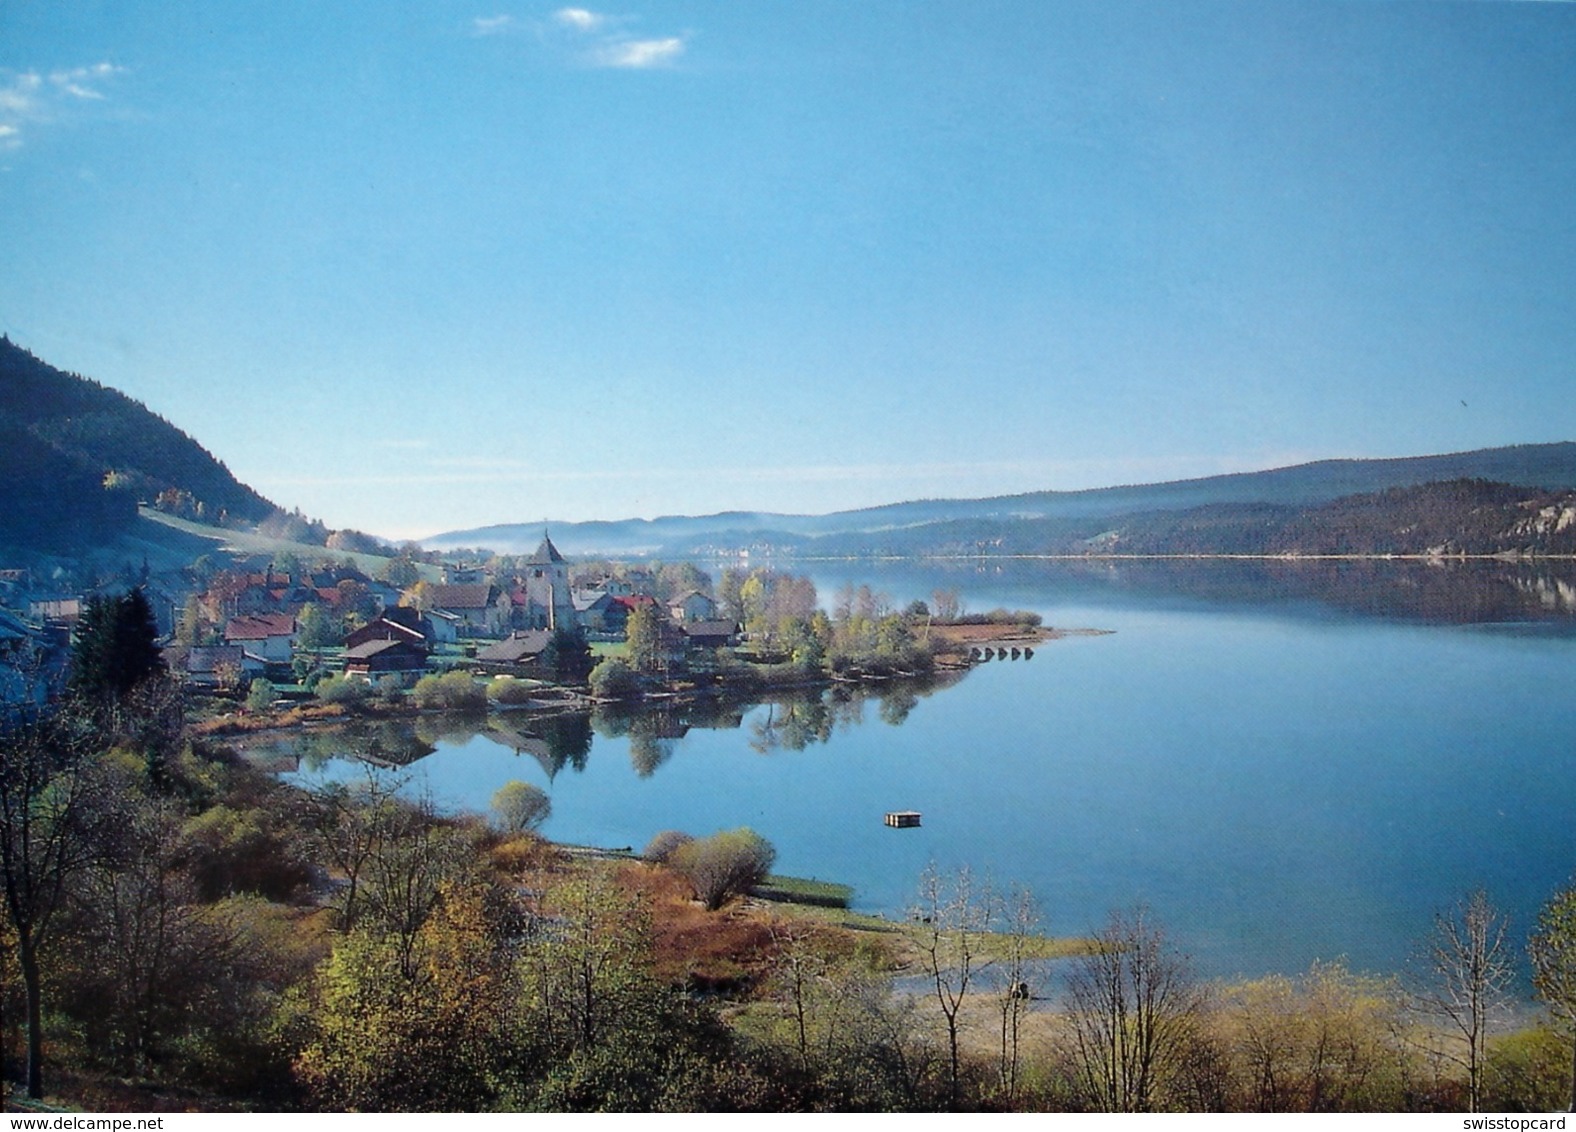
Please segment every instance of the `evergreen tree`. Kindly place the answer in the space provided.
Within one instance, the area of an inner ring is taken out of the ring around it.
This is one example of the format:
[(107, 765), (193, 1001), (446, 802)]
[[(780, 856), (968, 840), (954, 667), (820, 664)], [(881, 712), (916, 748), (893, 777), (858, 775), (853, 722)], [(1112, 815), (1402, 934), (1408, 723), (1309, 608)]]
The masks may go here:
[(555, 631), (544, 648), (540, 658), (540, 666), (546, 676), (558, 683), (580, 683), (586, 680), (593, 666), (593, 657), (583, 631), (577, 627), (573, 629), (560, 629)]
[(76, 627), (72, 643), (70, 684), (72, 691), (92, 701), (112, 701), (122, 699), (150, 677), (164, 675), (167, 669), (157, 642), (158, 632), (152, 606), (139, 586), (118, 597), (91, 597)]

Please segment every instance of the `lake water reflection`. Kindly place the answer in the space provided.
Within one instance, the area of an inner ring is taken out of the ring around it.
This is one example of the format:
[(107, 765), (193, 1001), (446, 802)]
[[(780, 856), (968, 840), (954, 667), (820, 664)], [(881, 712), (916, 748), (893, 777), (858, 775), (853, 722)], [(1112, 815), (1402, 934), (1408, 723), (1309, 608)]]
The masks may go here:
[[(1207, 974), (1297, 972), (1314, 960), (1345, 957), (1355, 969), (1396, 972), (1439, 908), (1482, 884), (1525, 932), (1540, 903), (1576, 869), (1576, 658), (1567, 578), (1518, 568), (1364, 564), (1361, 570), (1215, 569), (1235, 564), (1142, 564), (1134, 570), (1019, 562), (985, 570), (814, 566), (823, 601), (844, 581), (869, 582), (902, 604), (942, 586), (960, 589), (969, 608), (1031, 607), (1050, 624), (1115, 630), (1048, 643), (1029, 662), (990, 662), (948, 686), (639, 716), (560, 720), (548, 728), (507, 716), (467, 725), (424, 719), (417, 729), (374, 728), (344, 739), (313, 739), (318, 754), (355, 747), (411, 764), (417, 782), (446, 806), (482, 811), (500, 784), (519, 777), (549, 791), (554, 812), (544, 832), (560, 841), (638, 848), (664, 828), (699, 834), (749, 824), (777, 845), (779, 870), (854, 884), (859, 908), (900, 914), (927, 862), (972, 868), (1035, 889), (1054, 932), (1079, 933), (1102, 921), (1108, 909), (1144, 901)], [(922, 810), (924, 826), (898, 832), (882, 825), (885, 810)], [(347, 762), (307, 760), (301, 778), (355, 773)]]

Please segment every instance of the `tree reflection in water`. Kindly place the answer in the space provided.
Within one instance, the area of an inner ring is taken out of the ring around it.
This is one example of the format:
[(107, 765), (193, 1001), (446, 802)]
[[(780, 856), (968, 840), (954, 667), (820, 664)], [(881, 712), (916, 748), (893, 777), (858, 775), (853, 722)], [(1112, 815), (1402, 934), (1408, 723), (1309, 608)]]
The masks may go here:
[(243, 745), (253, 760), (315, 772), (334, 759), (358, 760), (381, 766), (407, 766), (444, 747), (462, 746), (481, 737), (536, 760), (550, 780), (567, 767), (577, 772), (585, 770), (595, 737), (628, 740), (631, 768), (644, 779), (674, 757), (681, 740), (693, 729), (734, 730), (748, 727), (750, 748), (761, 754), (799, 750), (828, 742), (837, 731), (864, 725), (866, 705), (874, 700), (879, 720), (894, 727), (903, 724), (922, 699), (962, 678), (959, 672), (919, 679), (886, 681), (870, 685), (837, 684), (826, 688), (797, 689), (768, 699), (747, 701), (711, 698), (646, 707), (636, 704), (605, 704), (589, 712), (531, 713), (431, 713), (412, 720), (364, 720)]

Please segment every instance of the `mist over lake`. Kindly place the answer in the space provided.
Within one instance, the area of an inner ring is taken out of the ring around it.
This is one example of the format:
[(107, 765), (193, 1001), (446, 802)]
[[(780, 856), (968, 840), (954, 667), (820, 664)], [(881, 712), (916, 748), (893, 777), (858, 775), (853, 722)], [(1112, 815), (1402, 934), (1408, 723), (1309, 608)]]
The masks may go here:
[[(689, 708), (539, 726), (517, 715), (472, 722), (423, 720), (382, 748), (408, 743), (412, 784), (449, 808), (485, 811), (493, 792), (510, 778), (534, 782), (550, 793), (554, 813), (542, 832), (561, 842), (637, 849), (665, 828), (701, 834), (748, 824), (776, 845), (778, 871), (853, 884), (856, 908), (901, 916), (926, 865), (963, 866), (1036, 891), (1051, 932), (1074, 935), (1099, 924), (1109, 909), (1144, 902), (1206, 974), (1290, 972), (1343, 956), (1356, 970), (1398, 972), (1438, 911), (1480, 885), (1510, 914), (1519, 941), (1543, 902), (1576, 868), (1575, 629), (1570, 571), (1503, 564), (1157, 563), (1067, 565), (1017, 562), (965, 567), (817, 563), (810, 567), (824, 602), (844, 582), (867, 582), (901, 605), (939, 588), (959, 588), (969, 609), (1030, 608), (1052, 625), (1114, 631), (1048, 642), (1028, 661), (991, 661), (948, 686), (876, 685), (713, 711)], [(361, 774), (354, 764), (321, 756), (357, 744), (314, 737), (299, 778)], [(888, 809), (921, 810), (922, 828), (892, 831), (880, 819)]]

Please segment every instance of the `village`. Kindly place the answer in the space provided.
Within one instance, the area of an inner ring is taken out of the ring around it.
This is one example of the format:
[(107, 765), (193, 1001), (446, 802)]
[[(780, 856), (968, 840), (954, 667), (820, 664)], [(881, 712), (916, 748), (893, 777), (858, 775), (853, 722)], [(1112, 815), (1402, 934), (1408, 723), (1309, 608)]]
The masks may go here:
[(1033, 655), (1033, 645), (1065, 631), (1039, 628), (1038, 619), (1021, 611), (962, 616), (954, 593), (940, 592), (897, 609), (886, 595), (851, 586), (835, 595), (830, 613), (821, 608), (811, 579), (763, 567), (725, 570), (718, 581), (691, 563), (569, 562), (546, 533), (531, 555), (416, 562), (410, 557), (385, 558), (375, 577), (349, 556), (308, 564), (292, 552), (197, 561), (177, 571), (128, 573), (81, 593), (64, 593), (38, 585), (25, 570), (0, 571), (0, 701), (10, 709), (43, 706), (59, 696), (66, 684), (73, 633), (95, 602), (115, 600), (134, 590), (145, 600), (166, 670), (190, 694), (216, 712), (242, 701), (249, 712), (319, 700), (338, 703), (403, 702), (414, 689), (418, 705), (444, 706), (443, 697), (423, 696), (439, 677), (452, 676), (449, 699), (525, 705), (528, 689), (604, 700), (728, 685), (740, 691), (818, 681), (882, 679)]
[[(545, 534), (535, 553), (497, 569), (477, 564), (448, 564), (438, 567), (439, 581), (426, 581), (409, 562), (395, 560), (382, 578), (371, 577), (351, 563), (327, 560), (313, 567), (240, 559), (205, 578), (193, 570), (183, 593), (180, 578), (144, 578), (136, 582), (153, 611), (167, 668), (188, 690), (244, 696), (258, 680), (285, 698), (308, 698), (321, 679), (332, 676), (384, 690), (411, 688), (422, 676), (461, 667), (480, 675), (528, 678), (552, 675), (541, 663), (555, 641), (616, 652), (626, 641), (632, 616), (652, 626), (657, 669), (681, 665), (690, 653), (738, 644), (741, 622), (719, 617), (717, 600), (699, 588), (662, 587), (652, 570), (602, 565), (577, 573)], [(94, 594), (59, 594), (28, 585), (25, 571), (0, 572), (0, 699), (9, 704), (46, 703), (63, 685), (72, 631)], [(693, 570), (686, 576), (710, 586), (705, 574)]]

